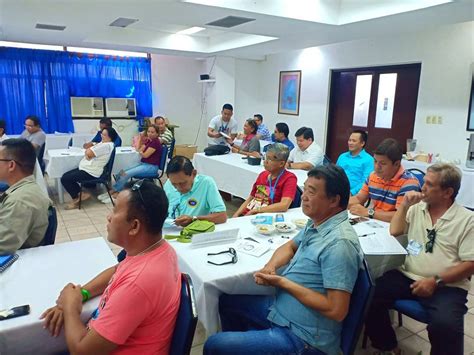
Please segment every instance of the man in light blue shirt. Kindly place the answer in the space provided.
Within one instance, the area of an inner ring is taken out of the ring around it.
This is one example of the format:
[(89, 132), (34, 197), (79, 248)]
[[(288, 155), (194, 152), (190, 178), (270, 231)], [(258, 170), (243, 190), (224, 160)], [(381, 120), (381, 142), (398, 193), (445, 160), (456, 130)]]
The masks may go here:
[[(357, 235), (349, 223), (347, 209), (349, 198), (349, 182), (343, 170), (335, 165), (316, 167), (309, 172), (302, 197), (302, 205), (303, 213), (310, 218), (306, 227), (295, 238), (277, 249), (270, 260), (254, 277), (257, 284), (276, 287), (276, 296), (222, 295), (219, 302), (219, 309), (223, 332), (210, 337), (204, 345), (204, 354), (224, 354), (231, 349), (233, 354), (302, 354), (340, 354), (341, 333), (342, 323), (348, 312), (351, 295), (362, 261), (362, 254)], [(276, 272), (283, 266), (285, 267), (280, 275)]]
[(183, 156), (176, 156), (168, 163), (167, 172), (168, 179), (164, 186), (164, 190), (169, 200), (168, 218), (174, 218), (176, 225), (185, 226), (196, 220), (206, 220), (217, 224), (226, 222), (227, 218), (225, 205), (219, 192), (216, 183), (211, 177), (203, 175), (198, 175), (190, 160)]
[(257, 133), (257, 137), (261, 140), (267, 141), (271, 141), (271, 134), (265, 124), (263, 124), (263, 116), (260, 114), (255, 114), (253, 118), (254, 120), (257, 124), (258, 128)]
[(350, 183), (351, 191), (351, 195), (356, 195), (360, 190), (370, 174), (374, 169), (374, 160), (372, 156), (366, 152), (364, 148), (366, 145), (368, 136), (366, 132), (361, 130), (354, 130), (350, 136), (348, 142), (349, 151), (341, 154), (338, 159), (336, 164), (343, 168), (347, 175)]

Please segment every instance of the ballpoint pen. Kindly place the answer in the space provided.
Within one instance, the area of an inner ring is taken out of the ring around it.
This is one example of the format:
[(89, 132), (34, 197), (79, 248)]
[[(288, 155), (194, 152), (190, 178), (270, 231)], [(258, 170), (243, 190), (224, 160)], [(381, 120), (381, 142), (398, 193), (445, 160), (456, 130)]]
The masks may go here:
[(257, 243), (261, 243), (260, 242), (250, 237), (245, 237), (244, 239), (252, 241)]
[(360, 237), (366, 237), (371, 235), (375, 235), (377, 233), (374, 232), (372, 233), (370, 233), (357, 236)]

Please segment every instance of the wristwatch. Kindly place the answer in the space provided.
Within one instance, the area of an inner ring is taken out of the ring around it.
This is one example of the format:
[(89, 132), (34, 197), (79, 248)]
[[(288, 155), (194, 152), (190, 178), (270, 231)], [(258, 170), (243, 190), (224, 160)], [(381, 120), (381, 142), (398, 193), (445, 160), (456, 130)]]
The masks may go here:
[(435, 278), (436, 286), (437, 288), (442, 287), (445, 285), (445, 284), (443, 280), (439, 275), (435, 275), (434, 278)]
[(369, 208), (368, 211), (368, 217), (372, 219), (374, 218), (375, 210), (373, 208)]
[(197, 219), (198, 221), (198, 217), (197, 216), (193, 216), (192, 218), (192, 222), (196, 221)]

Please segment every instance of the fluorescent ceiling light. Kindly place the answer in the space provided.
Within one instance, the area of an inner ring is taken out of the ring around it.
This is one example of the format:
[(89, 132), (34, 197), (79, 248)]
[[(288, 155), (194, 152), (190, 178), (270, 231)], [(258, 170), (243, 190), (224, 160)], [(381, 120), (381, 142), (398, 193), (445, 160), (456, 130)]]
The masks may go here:
[(63, 51), (63, 46), (45, 45), (40, 44), (22, 43), (18, 42), (0, 41), (0, 46), (6, 47), (23, 48), (33, 49), (50, 50), (56, 50)]
[(205, 30), (205, 28), (199, 27), (192, 27), (181, 31), (179, 31), (175, 34), (182, 35), (189, 35), (194, 34), (201, 31)]
[(101, 49), (89, 48), (75, 47), (71, 47), (67, 46), (67, 51), (73, 52), (86, 53), (96, 54), (109, 55), (115, 56), (134, 57), (147, 57), (147, 53), (134, 52), (124, 51), (113, 50)]

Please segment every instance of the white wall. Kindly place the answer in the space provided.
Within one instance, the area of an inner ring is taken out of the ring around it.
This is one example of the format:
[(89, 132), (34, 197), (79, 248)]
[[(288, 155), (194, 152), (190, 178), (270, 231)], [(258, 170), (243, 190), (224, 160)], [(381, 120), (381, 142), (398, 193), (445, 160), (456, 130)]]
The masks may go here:
[[(132, 142), (132, 137), (137, 134), (138, 130), (138, 122), (134, 119), (112, 119), (113, 127), (118, 133), (122, 140), (122, 146), (130, 146)], [(99, 119), (78, 119), (73, 120), (74, 128), (75, 133), (90, 133), (95, 135), (99, 129)]]

